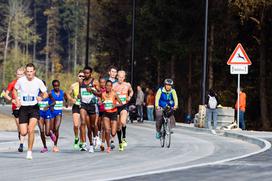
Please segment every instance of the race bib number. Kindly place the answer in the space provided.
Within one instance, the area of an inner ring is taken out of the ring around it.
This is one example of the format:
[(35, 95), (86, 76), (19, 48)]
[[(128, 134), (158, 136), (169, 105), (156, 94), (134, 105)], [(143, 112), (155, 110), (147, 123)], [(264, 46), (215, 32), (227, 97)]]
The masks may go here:
[(127, 103), (127, 99), (126, 95), (121, 95), (119, 94), (118, 96), (122, 103), (122, 104), (126, 104)]
[(113, 103), (113, 101), (107, 100), (103, 102), (105, 103), (104, 104), (105, 110), (110, 110), (114, 108)]
[(62, 110), (63, 106), (63, 101), (56, 101), (56, 103), (54, 107), (54, 110)]
[(48, 106), (48, 101), (42, 101), (38, 103), (40, 110), (44, 110), (44, 108)]
[(26, 102), (31, 102), (35, 101), (35, 97), (33, 96), (23, 96), (23, 101)]
[(81, 88), (81, 98), (82, 102), (86, 103), (90, 103), (91, 101), (94, 97), (93, 93), (89, 92), (88, 92), (86, 88)]

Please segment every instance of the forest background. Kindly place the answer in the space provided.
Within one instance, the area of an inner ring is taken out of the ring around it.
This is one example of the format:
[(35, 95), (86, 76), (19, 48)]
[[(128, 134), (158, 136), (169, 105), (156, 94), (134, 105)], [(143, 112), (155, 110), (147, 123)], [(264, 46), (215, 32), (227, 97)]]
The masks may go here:
[[(15, 69), (32, 61), (38, 68), (37, 74), (49, 84), (55, 78), (60, 79), (63, 89), (67, 89), (71, 83), (75, 81), (75, 76), (79, 70), (83, 68), (85, 60), (87, 16), (87, 0), (0, 0), (0, 66), (1, 72), (0, 79), (4, 88), (15, 76)], [(201, 89), (203, 58), (204, 32), (205, 1), (197, 0), (136, 0), (136, 10), (134, 80), (136, 85), (156, 89), (167, 76), (173, 78), (181, 106), (177, 114), (179, 121), (184, 121), (184, 115), (194, 115), (198, 110), (198, 106), (201, 102)], [(247, 94), (246, 124), (249, 129), (271, 130), (272, 122), (271, 106), (272, 98), (272, 45), (272, 0), (209, 0), (208, 40), (208, 55), (207, 90), (213, 88), (219, 94), (222, 106), (233, 107), (236, 99), (237, 77), (230, 74), (230, 70), (226, 62), (237, 44), (242, 43), (252, 62), (248, 75), (241, 76), (241, 85)], [(132, 1), (116, 0), (91, 0), (90, 11), (89, 65), (94, 68), (98, 76), (107, 74), (107, 70), (110, 65), (114, 65), (121, 69), (128, 71), (128, 81), (130, 77), (132, 17)]]

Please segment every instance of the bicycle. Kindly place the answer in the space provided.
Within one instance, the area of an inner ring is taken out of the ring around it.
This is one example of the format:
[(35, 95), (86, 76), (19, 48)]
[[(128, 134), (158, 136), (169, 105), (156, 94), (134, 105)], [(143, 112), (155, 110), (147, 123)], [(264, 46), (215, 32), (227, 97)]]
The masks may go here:
[(161, 130), (161, 135), (160, 139), (161, 147), (164, 147), (166, 145), (167, 148), (170, 148), (171, 140), (171, 133), (172, 135), (171, 127), (171, 123), (170, 118), (173, 114), (173, 109), (169, 107), (167, 107), (163, 109), (163, 120)]

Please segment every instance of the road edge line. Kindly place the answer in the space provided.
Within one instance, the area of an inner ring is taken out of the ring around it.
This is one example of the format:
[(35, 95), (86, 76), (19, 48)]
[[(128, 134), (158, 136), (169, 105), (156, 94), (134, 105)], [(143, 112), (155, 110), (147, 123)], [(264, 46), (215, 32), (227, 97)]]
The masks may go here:
[[(228, 131), (221, 131), (219, 132), (223, 132), (223, 136), (241, 140), (252, 144), (258, 145), (261, 149), (257, 151), (243, 155), (230, 158), (217, 161), (199, 164), (187, 166), (183, 166), (175, 168), (167, 169), (162, 169), (154, 171), (150, 171), (136, 174), (126, 175), (128, 176), (118, 177), (109, 179), (105, 179), (108, 181), (118, 180), (131, 178), (144, 176), (158, 174), (170, 172), (179, 171), (188, 169), (201, 167), (206, 166), (210, 166), (232, 161), (248, 157), (259, 154), (266, 151), (271, 148), (271, 143), (268, 141), (264, 139), (259, 138), (252, 136), (245, 135)], [(191, 131), (210, 133), (210, 130), (204, 128), (188, 127), (182, 125), (184, 124), (179, 123), (178, 122), (178, 126)]]

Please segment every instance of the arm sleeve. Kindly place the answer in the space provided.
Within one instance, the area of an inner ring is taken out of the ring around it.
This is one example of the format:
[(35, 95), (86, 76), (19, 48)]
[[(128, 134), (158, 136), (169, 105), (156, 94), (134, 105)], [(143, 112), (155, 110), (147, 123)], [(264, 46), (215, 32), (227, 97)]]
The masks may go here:
[(162, 91), (161, 93), (161, 89), (158, 89), (157, 94), (156, 92), (155, 103), (155, 107), (158, 107), (159, 106), (159, 102), (161, 95)]
[(175, 105), (175, 107), (178, 107), (178, 100), (177, 95), (175, 90), (172, 91), (174, 92), (172, 92)]
[(141, 104), (143, 104), (144, 103), (144, 99), (145, 97), (143, 92), (142, 91), (141, 100)]

